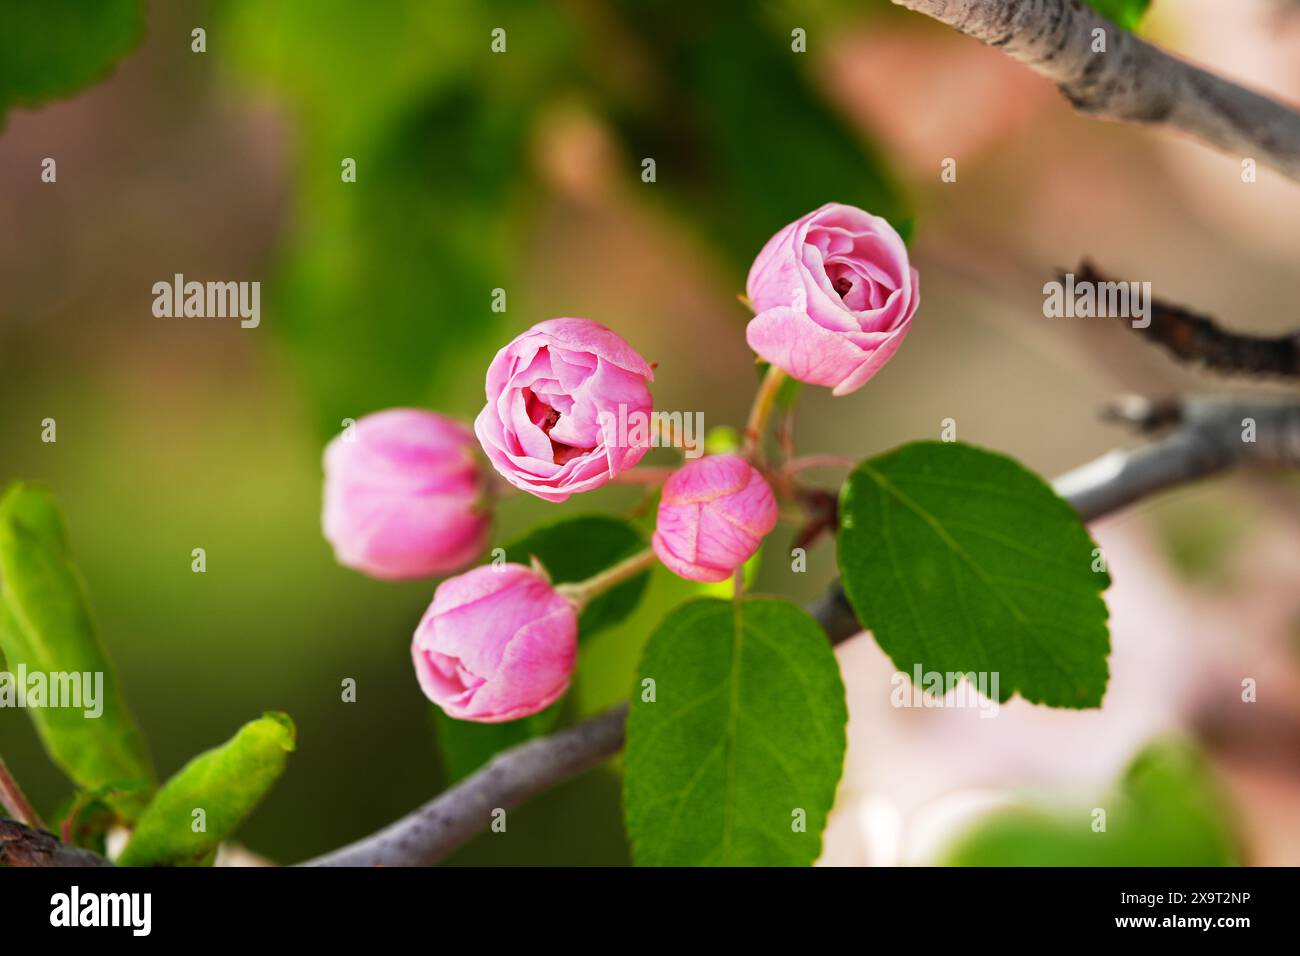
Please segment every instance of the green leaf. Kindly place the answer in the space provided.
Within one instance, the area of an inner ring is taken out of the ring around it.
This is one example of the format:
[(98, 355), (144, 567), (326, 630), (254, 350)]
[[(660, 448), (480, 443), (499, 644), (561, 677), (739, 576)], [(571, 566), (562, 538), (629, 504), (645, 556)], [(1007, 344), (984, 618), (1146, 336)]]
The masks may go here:
[[(84, 791), (113, 791), (107, 801), (129, 821), (141, 810), (154, 779), (145, 741), (127, 709), (111, 663), (94, 632), (83, 582), (72, 562), (63, 522), (50, 492), (22, 483), (13, 485), (0, 500), (0, 642), (9, 672), (44, 675), (85, 675), (80, 683), (97, 697), (93, 707), (83, 696), (82, 707), (30, 706), (26, 708), (51, 759)], [(87, 711), (100, 713), (88, 718)]]
[(997, 675), (1000, 702), (1017, 692), (1031, 702), (1066, 707), (1099, 707), (1107, 683), (1109, 642), (1106, 607), (1099, 593), (1111, 583), (1105, 570), (1093, 571), (1100, 554), (1074, 510), (1038, 477), (1010, 458), (960, 443), (924, 442), (907, 445), (857, 466), (841, 492), (838, 560), (845, 591), (860, 620), (902, 672), (975, 673)]
[[(579, 582), (646, 548), (645, 538), (627, 522), (597, 514), (566, 520), (535, 530), (505, 547), (507, 561), (525, 564), (534, 556), (541, 562), (555, 584)], [(619, 623), (633, 611), (643, 595), (650, 575), (646, 571), (613, 588), (590, 602), (580, 617), (580, 638), (584, 640), (601, 630)]]
[(436, 706), (431, 708), (443, 760), (449, 783), (457, 782), (477, 770), (502, 751), (549, 732), (555, 728), (564, 701), (558, 701), (543, 711), (518, 720), (489, 724), (453, 719)]
[(1089, 4), (1099, 13), (1127, 30), (1134, 30), (1140, 23), (1150, 4), (1150, 0), (1088, 0)]
[[(945, 864), (969, 866), (1231, 866), (1239, 863), (1238, 843), (1230, 824), (1231, 813), (1205, 763), (1191, 747), (1173, 741), (1150, 745), (1133, 761), (1113, 794), (1091, 806), (1080, 806), (1071, 810), (1020, 808), (998, 811), (956, 840), (945, 855)], [(1096, 808), (1105, 811), (1105, 832), (1096, 830)]]
[(15, 104), (31, 106), (53, 97), (66, 95), (104, 76), (115, 61), (137, 44), (144, 27), (143, 4), (138, 0), (44, 0), (38, 3), (6, 3), (0, 17), (0, 120), (7, 108)]
[[(628, 720), (624, 791), (625, 817), (634, 860), (639, 865), (808, 865), (820, 854), (822, 832), (842, 771), (847, 713), (839, 670), (826, 635), (805, 611), (782, 599), (748, 597), (736, 603), (705, 597), (683, 604), (666, 618), (645, 647)], [(651, 679), (655, 700), (645, 700)]]
[[(245, 820), (283, 772), (288, 753), (295, 749), (296, 734), (293, 722), (286, 714), (271, 712), (243, 726), (231, 740), (192, 759), (160, 788), (159, 792), (140, 819), (117, 863), (124, 866), (210, 866), (219, 845)], [(205, 830), (195, 833), (196, 813), (203, 809)]]

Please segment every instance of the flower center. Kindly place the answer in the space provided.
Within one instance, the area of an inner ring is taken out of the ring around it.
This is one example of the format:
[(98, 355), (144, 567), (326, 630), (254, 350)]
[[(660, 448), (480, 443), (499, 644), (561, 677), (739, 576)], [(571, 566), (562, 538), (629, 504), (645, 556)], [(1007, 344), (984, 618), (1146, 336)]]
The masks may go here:
[(528, 418), (551, 440), (553, 462), (558, 465), (562, 465), (590, 450), (567, 444), (552, 437), (551, 433), (562, 417), (560, 411), (541, 399), (530, 389), (524, 389)]
[(833, 281), (833, 287), (842, 299), (852, 290), (853, 286), (852, 280), (846, 276), (841, 275)]
[(560, 412), (537, 396), (531, 389), (524, 389), (527, 413), (529, 418), (543, 433), (548, 435), (561, 418)]

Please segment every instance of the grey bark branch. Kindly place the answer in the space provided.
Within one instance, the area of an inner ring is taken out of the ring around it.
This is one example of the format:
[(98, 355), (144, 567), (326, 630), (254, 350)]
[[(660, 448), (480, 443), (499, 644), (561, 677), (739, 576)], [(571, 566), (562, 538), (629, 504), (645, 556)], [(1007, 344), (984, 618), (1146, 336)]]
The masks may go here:
[[(1293, 331), (1282, 335), (1267, 336), (1231, 330), (1223, 327), (1215, 319), (1162, 299), (1150, 298), (1146, 325), (1133, 324), (1134, 333), (1168, 350), (1177, 360), (1223, 374), (1269, 375), (1290, 378), (1300, 377), (1300, 332)], [(1114, 281), (1098, 271), (1087, 259), (1077, 267), (1077, 281), (1098, 284)]]
[[(1170, 128), (1186, 133), (1240, 158), (1255, 158), (1300, 182), (1300, 114), (1277, 101), (1230, 82), (1167, 53), (1110, 22), (1080, 0), (892, 0), (896, 4), (931, 17), (1004, 52), (1055, 82), (1072, 105), (1084, 114), (1103, 119)], [(1093, 53), (1093, 30), (1106, 30), (1106, 52)]]
[(68, 867), (109, 866), (108, 861), (89, 851), (63, 844), (57, 837), (45, 831), (34, 829), (18, 822), (0, 818), (0, 867)]
[(310, 866), (415, 866), (436, 864), (491, 823), (494, 809), (511, 809), (535, 795), (587, 771), (617, 753), (623, 746), (627, 705), (622, 705), (567, 729), (531, 741), (502, 752), (481, 769), (400, 820), (362, 840), (303, 864)]
[[(1085, 521), (1092, 521), (1162, 490), (1241, 465), (1284, 468), (1300, 468), (1300, 403), (1208, 397), (1182, 400), (1172, 414), (1175, 426), (1166, 436), (1131, 450), (1115, 451), (1058, 478), (1053, 487), (1077, 509)], [(509, 807), (592, 768), (621, 749), (627, 706), (621, 706), (560, 732), (502, 752), (483, 769), (420, 808), (373, 835), (304, 865), (426, 865), (438, 862), (490, 824), (493, 807)], [(825, 596), (808, 607), (836, 644), (863, 631), (837, 582)], [(1243, 441), (1244, 419), (1255, 421), (1254, 442)]]
[(1190, 398), (1180, 403), (1177, 424), (1166, 436), (1132, 449), (1114, 451), (1057, 478), (1053, 485), (1058, 494), (1070, 501), (1086, 522), (1105, 515), (1171, 487), (1203, 478), (1239, 465), (1264, 468), (1300, 468), (1300, 402), (1251, 400), (1215, 396)]

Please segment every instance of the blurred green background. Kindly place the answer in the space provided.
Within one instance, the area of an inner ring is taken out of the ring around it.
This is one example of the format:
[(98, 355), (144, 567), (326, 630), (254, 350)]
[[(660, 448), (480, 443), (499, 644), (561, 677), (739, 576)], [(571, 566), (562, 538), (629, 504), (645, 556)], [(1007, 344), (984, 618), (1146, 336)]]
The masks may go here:
[[(408, 645), (433, 583), (380, 584), (336, 566), (319, 530), (320, 451), (345, 418), (404, 403), (472, 418), (490, 356), (516, 332), (550, 315), (581, 315), (612, 325), (657, 366), (657, 406), (704, 413), (707, 425), (741, 422), (755, 378), (737, 296), (754, 253), (783, 224), (831, 199), (887, 216), (914, 240), (926, 298), (907, 346), (869, 388), (843, 401), (806, 388), (798, 427), (801, 449), (858, 456), (936, 432), (954, 414), (963, 439), (1007, 451), (1049, 476), (1088, 459), (1118, 440), (1093, 411), (1119, 390), (1165, 391), (1204, 383), (1112, 328), (1043, 326), (1040, 282), (1082, 254), (1163, 280), (1172, 297), (1269, 328), (1278, 295), (1299, 293), (1290, 262), (1257, 221), (1240, 240), (1231, 276), (1216, 271), (1233, 214), (1189, 204), (1200, 174), (1147, 134), (1075, 118), (1048, 86), (1002, 58), (880, 0), (684, 3), (501, 0), (115, 3), (103, 7), (104, 66), (72, 86), (107, 77), (74, 96), (29, 110), (11, 89), (0, 142), (0, 480), (40, 479), (60, 497), (105, 641), (163, 776), (265, 710), (286, 710), (298, 723), (299, 747), (281, 781), (238, 838), (274, 861), (293, 862), (367, 834), (435, 794), (447, 779), (430, 710), (412, 678)], [(508, 839), (486, 834), (457, 856), (460, 863), (625, 863), (616, 769), (602, 768), (512, 814)], [(566, 720), (625, 698), (642, 639), (688, 586), (660, 572), (636, 616), (585, 645)], [(262, 325), (153, 318), (151, 285), (178, 273), (189, 279), (262, 281)], [(39, 807), (52, 807), (68, 794), (21, 713), (0, 712), (0, 751)], [(496, 543), (560, 516), (637, 507), (634, 489), (606, 489), (559, 506), (514, 496), (500, 506)], [(1210, 575), (1228, 540), (1220, 526), (1190, 532), (1184, 511), (1149, 509), (1153, 540)], [(761, 569), (758, 588), (811, 598), (833, 574), (833, 549), (822, 540), (800, 576), (776, 558)], [(1251, 199), (1282, 211), (1285, 187), (1266, 179)], [(1194, 35), (1173, 18), (1154, 25), (1172, 43)], [(940, 181), (940, 161), (959, 156), (959, 184)], [(58, 158), (57, 184), (39, 181), (41, 158)], [(43, 419), (57, 420), (58, 443), (40, 442)], [(207, 550), (207, 573), (191, 573), (194, 547)], [(340, 682), (357, 680), (357, 703), (341, 702)], [(490, 310), (495, 288), (507, 290), (507, 312)], [(356, 160), (356, 183), (341, 181), (343, 160)], [(72, 91), (53, 76), (39, 97)], [(206, 30), (206, 53), (190, 49), (196, 27)], [(773, 549), (780, 556), (794, 528), (782, 526)], [(655, 182), (642, 181), (644, 158), (656, 160)], [(492, 52), (495, 28), (505, 29), (506, 52)]]

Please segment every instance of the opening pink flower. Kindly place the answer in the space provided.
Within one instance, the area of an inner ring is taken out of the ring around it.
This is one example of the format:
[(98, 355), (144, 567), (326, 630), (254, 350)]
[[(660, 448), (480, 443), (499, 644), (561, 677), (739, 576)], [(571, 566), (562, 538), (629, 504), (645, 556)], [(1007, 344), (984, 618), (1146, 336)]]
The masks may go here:
[(411, 649), (417, 676), (423, 692), (453, 718), (489, 723), (513, 720), (541, 711), (562, 696), (568, 688), (576, 655), (577, 613), (573, 605), (556, 591), (542, 574), (520, 564), (479, 567), (441, 583), (415, 634)]
[(513, 485), (546, 500), (560, 503), (572, 494), (598, 488), (615, 475), (636, 465), (649, 447), (648, 428), (652, 402), (647, 385), (654, 373), (646, 361), (616, 333), (593, 321), (576, 318), (557, 318), (538, 323), (499, 351), (488, 369), (486, 380), (487, 403), (475, 421), (475, 431), (494, 468)]
[(862, 387), (898, 351), (919, 305), (919, 273), (911, 267), (904, 241), (887, 221), (855, 207), (830, 202), (786, 227), (770, 239), (753, 263), (747, 281), (747, 293), (757, 314), (747, 327), (747, 343), (764, 359), (800, 381), (831, 387), (838, 397)]

